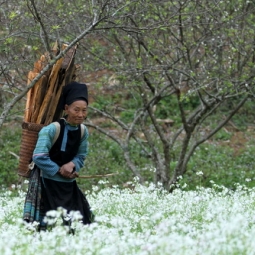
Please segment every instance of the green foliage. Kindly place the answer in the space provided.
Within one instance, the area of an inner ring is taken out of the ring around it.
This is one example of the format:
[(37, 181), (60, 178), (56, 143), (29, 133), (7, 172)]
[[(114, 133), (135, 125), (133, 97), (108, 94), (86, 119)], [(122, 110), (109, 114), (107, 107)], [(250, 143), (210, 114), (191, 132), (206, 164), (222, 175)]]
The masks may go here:
[[(202, 144), (197, 150), (189, 162), (187, 172), (178, 182), (181, 186), (185, 183), (189, 186), (185, 189), (194, 189), (198, 186), (211, 187), (213, 182), (235, 190), (236, 183), (250, 187), (255, 187), (254, 171), (255, 167), (254, 155), (255, 153), (255, 140), (251, 138), (249, 143), (245, 146), (243, 150), (240, 149), (237, 153), (229, 142), (232, 134), (222, 130), (214, 137), (213, 143)], [(94, 131), (90, 131), (90, 148), (88, 157), (85, 162), (85, 166), (81, 171), (81, 175), (103, 174), (114, 173), (118, 173), (118, 175), (109, 177), (106, 179), (109, 181), (108, 185), (118, 185), (122, 186), (126, 183), (132, 180), (133, 176), (131, 172), (126, 165), (121, 151), (118, 145), (114, 143), (110, 140)], [(19, 178), (17, 174), (18, 160), (10, 152), (18, 155), (20, 146), (21, 130), (20, 124), (13, 124), (12, 129), (4, 127), (1, 131), (0, 142), (0, 186), (8, 186), (18, 182)], [(132, 143), (130, 150), (135, 163), (140, 167), (141, 173), (145, 176), (147, 181), (153, 181), (153, 170), (148, 164), (148, 160), (140, 148), (136, 143)], [(106, 178), (95, 179), (78, 179), (79, 183), (84, 190), (89, 190), (101, 180), (105, 180)], [(176, 162), (171, 162), (171, 170), (175, 166)], [(204, 174), (197, 175), (200, 171)]]
[(179, 123), (180, 121), (179, 117), (178, 102), (176, 96), (170, 96), (162, 99), (159, 103), (157, 109), (157, 117), (163, 119), (171, 117), (174, 121)]
[[(247, 100), (244, 107), (243, 107), (239, 110), (238, 115), (233, 116), (232, 120), (240, 130), (244, 130), (250, 125), (252, 126), (254, 122), (254, 98), (251, 98)], [(236, 100), (231, 100), (230, 104), (232, 105), (228, 106), (231, 108), (232, 107), (237, 103)]]
[(111, 101), (110, 96), (105, 95), (105, 96), (103, 95), (99, 95), (101, 96), (97, 96), (97, 100), (90, 105), (100, 110), (102, 110), (106, 108), (110, 105), (111, 105)]
[(122, 111), (120, 114), (120, 119), (125, 122), (129, 123), (130, 122), (134, 119), (135, 111), (136, 110), (124, 110), (126, 111)]
[(0, 144), (0, 170), (1, 168), (0, 175), (0, 186), (8, 186), (14, 183), (17, 183), (18, 179), (17, 171), (18, 167), (18, 159), (13, 155), (19, 155), (20, 142), (21, 132), (21, 127), (18, 127), (14, 124), (12, 124), (12, 128), (9, 127), (1, 129)]
[(226, 141), (230, 139), (232, 135), (231, 133), (226, 131), (227, 130), (222, 129), (216, 133), (214, 137), (215, 140)]
[[(177, 126), (181, 124), (181, 118), (178, 104), (178, 100), (176, 95), (172, 95), (170, 96), (164, 97), (157, 105), (157, 110), (156, 114), (158, 118), (163, 119), (171, 118), (177, 125)], [(187, 112), (195, 108), (199, 105), (199, 100), (197, 96), (195, 96), (191, 95), (191, 96), (183, 94), (180, 100), (182, 106)]]
[[(105, 174), (114, 173), (118, 173), (117, 175), (109, 177), (109, 185), (113, 185), (118, 184), (122, 186), (125, 182), (132, 180), (132, 175), (125, 164), (123, 156), (118, 146), (109, 139), (102, 135), (94, 131), (90, 131), (89, 144), (89, 154), (85, 162), (85, 167), (81, 171), (81, 175)], [(77, 179), (82, 188), (86, 190), (91, 188), (92, 186), (97, 184), (99, 180), (104, 180), (104, 178), (96, 179)]]
[[(183, 106), (186, 118), (203, 100), (219, 98), (217, 102), (223, 102), (226, 95), (230, 100), (219, 108), (200, 126), (201, 130), (206, 127), (212, 130), (241, 100), (243, 91), (247, 92), (254, 82), (254, 13), (251, 8), (255, 4), (238, 0), (230, 1), (221, 1), (217, 4), (212, 1), (203, 1), (199, 4), (195, 1), (180, 2), (160, 1), (156, 4), (152, 1), (120, 1), (116, 5), (110, 1), (84, 5), (84, 1), (74, 1), (65, 8), (63, 1), (48, 0), (44, 2), (37, 1), (36, 8), (46, 15), (40, 15), (41, 21), (50, 39), (59, 38), (66, 42), (70, 42), (91, 25), (91, 21), (100, 16), (100, 23), (80, 41), (76, 57), (77, 63), (81, 64), (87, 76), (81, 79), (92, 78), (88, 83), (99, 91), (92, 106), (118, 117), (125, 123), (129, 123), (133, 120), (137, 110), (144, 106), (140, 94), (146, 94), (148, 101), (159, 92), (166, 84), (170, 84), (161, 95), (161, 99), (157, 105), (155, 114), (157, 118), (163, 119), (170, 118), (174, 120), (174, 129), (182, 126), (179, 103)], [(22, 0), (18, 7), (11, 0), (8, 5), (2, 4), (4, 14), (0, 27), (4, 39), (0, 49), (3, 59), (3, 69), (10, 68), (11, 73), (4, 71), (2, 77), (2, 84), (8, 84), (13, 80), (13, 86), (25, 84), (27, 73), (33, 65), (36, 53), (45, 51), (45, 40), (42, 29), (31, 11), (32, 5)], [(244, 179), (249, 176), (245, 163), (249, 158), (253, 145), (249, 148), (250, 152), (241, 152), (238, 157), (233, 150), (221, 146), (222, 142), (228, 141), (232, 134), (226, 130), (222, 130), (213, 137), (213, 144), (202, 145), (190, 161), (187, 176), (194, 187), (197, 182), (209, 186), (208, 180), (212, 178), (228, 185), (238, 180), (237, 167), (244, 169)], [(91, 149), (85, 169), (88, 173), (103, 173), (119, 171), (124, 173), (110, 183), (122, 183), (129, 179), (131, 175), (124, 162), (122, 152), (116, 144), (102, 136), (91, 132)], [(17, 154), (20, 141), (10, 132), (17, 132), (4, 129), (1, 133), (0, 153), (1, 181), (10, 183), (16, 178), (9, 176), (10, 168), (15, 168), (16, 159), (9, 151)], [(245, 131), (247, 126), (254, 123), (253, 100), (250, 100), (232, 120), (240, 130)], [(151, 169), (146, 163), (146, 158), (138, 145), (132, 143), (130, 147), (132, 158), (136, 165), (142, 169)], [(105, 122), (100, 127), (112, 129), (112, 123)], [(174, 92), (181, 87), (180, 103)], [(110, 76), (116, 77), (116, 84), (110, 84)], [(195, 93), (189, 94), (184, 91), (189, 88)], [(201, 171), (205, 174), (201, 177), (195, 174)], [(18, 80), (15, 71), (22, 74)], [(26, 49), (27, 45), (30, 50), (27, 55)], [(151, 180), (151, 172), (146, 177)], [(175, 158), (171, 166), (177, 163)], [(125, 92), (117, 88), (125, 88)], [(196, 95), (199, 91), (201, 99)], [(153, 136), (154, 141), (159, 137)], [(158, 145), (157, 150), (163, 149)], [(207, 146), (211, 153), (208, 153)]]
[(189, 189), (194, 189), (198, 186), (211, 187), (213, 183), (224, 186), (231, 189), (235, 189), (237, 183), (244, 185), (248, 187), (254, 187), (255, 185), (254, 171), (255, 167), (254, 155), (255, 151), (254, 141), (243, 150), (239, 150), (241, 151), (236, 154), (234, 149), (227, 145), (223, 146), (220, 144), (217, 145), (208, 143), (201, 146), (197, 149), (194, 155), (191, 159), (189, 163), (187, 172), (180, 181), (180, 185), (187, 184)]

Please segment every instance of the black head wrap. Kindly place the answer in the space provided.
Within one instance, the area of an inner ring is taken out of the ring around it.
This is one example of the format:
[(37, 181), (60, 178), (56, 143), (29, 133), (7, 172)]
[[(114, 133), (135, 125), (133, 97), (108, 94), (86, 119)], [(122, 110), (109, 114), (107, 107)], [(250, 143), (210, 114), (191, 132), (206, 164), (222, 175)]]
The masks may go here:
[(86, 101), (88, 105), (88, 92), (86, 84), (82, 84), (77, 82), (72, 82), (70, 83), (64, 87), (61, 100), (62, 104), (62, 106), (63, 110), (66, 104), (69, 105), (76, 101), (81, 100)]

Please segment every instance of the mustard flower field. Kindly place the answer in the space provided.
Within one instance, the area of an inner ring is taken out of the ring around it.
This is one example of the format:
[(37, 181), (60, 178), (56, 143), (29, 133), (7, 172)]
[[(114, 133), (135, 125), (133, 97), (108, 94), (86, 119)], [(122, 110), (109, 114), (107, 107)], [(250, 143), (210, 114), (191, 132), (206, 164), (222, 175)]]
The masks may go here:
[(220, 255), (250, 255), (255, 254), (255, 189), (250, 189), (237, 185), (235, 192), (213, 184), (211, 189), (198, 188), (194, 191), (186, 191), (182, 188), (176, 189), (173, 193), (169, 193), (160, 188), (150, 184), (143, 186), (136, 183), (131, 184), (132, 188), (128, 189), (121, 189), (117, 187), (107, 188), (106, 182), (102, 182), (86, 195), (96, 216), (96, 222), (88, 226), (80, 225), (78, 212), (71, 212), (73, 220), (72, 226), (75, 230), (75, 234), (68, 234), (68, 227), (62, 225), (61, 216), (64, 212), (61, 208), (57, 211), (50, 211), (46, 220), (54, 226), (46, 231), (36, 232), (36, 224), (26, 224), (21, 221), (25, 192), (15, 186), (15, 192), (10, 190), (2, 190), (0, 200), (0, 255), (6, 255), (20, 254), (61, 255), (67, 254), (72, 255), (156, 255), (173, 254), (184, 255)]

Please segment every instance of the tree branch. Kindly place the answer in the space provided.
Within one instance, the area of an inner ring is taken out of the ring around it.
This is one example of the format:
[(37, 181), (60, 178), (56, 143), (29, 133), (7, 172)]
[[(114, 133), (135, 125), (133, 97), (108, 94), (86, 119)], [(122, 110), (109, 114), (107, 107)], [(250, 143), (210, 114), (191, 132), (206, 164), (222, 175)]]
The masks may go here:
[(64, 56), (68, 51), (84, 37), (96, 27), (102, 20), (99, 20), (95, 21), (94, 19), (93, 23), (78, 36), (62, 51), (60, 51), (58, 55), (54, 58), (52, 59), (50, 63), (48, 63), (29, 85), (24, 88), (21, 93), (17, 95), (5, 106), (3, 111), (1, 115), (0, 116), (0, 128), (1, 128), (4, 121), (9, 112), (12, 108), (22, 97), (26, 95), (26, 94), (36, 83), (57, 61), (58, 60)]

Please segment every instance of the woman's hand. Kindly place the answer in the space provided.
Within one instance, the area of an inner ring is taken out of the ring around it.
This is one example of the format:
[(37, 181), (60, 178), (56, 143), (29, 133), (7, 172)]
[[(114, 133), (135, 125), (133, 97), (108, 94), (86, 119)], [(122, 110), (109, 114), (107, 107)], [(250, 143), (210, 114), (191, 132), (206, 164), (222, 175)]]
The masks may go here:
[(66, 178), (72, 179), (77, 177), (79, 176), (77, 172), (74, 171), (75, 165), (73, 162), (68, 162), (70, 163), (67, 163), (60, 167), (59, 172), (60, 175)]

